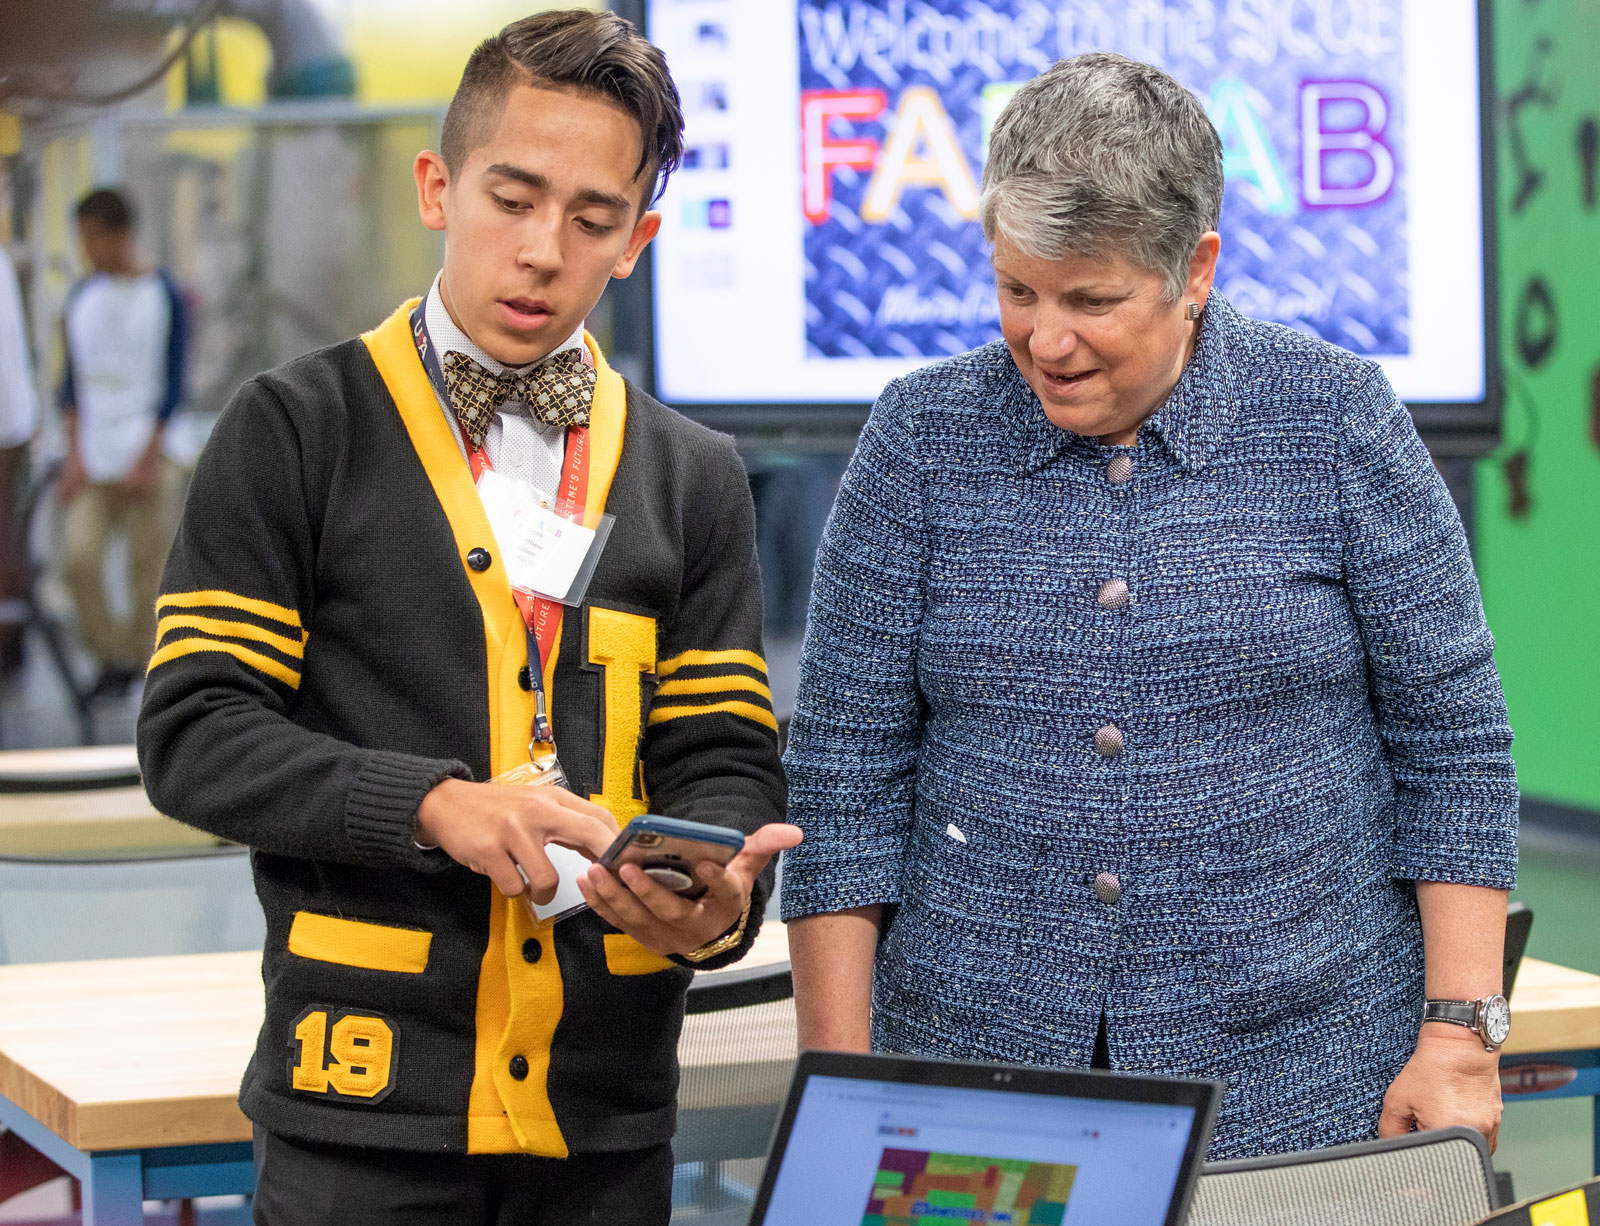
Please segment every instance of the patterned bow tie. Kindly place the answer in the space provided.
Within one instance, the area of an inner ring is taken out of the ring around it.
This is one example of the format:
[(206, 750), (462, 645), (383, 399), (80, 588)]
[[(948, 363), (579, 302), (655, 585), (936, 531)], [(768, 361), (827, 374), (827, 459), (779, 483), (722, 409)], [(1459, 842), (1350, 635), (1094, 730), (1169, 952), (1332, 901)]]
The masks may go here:
[(579, 350), (573, 349), (560, 352), (528, 373), (493, 374), (464, 353), (453, 351), (446, 354), (443, 361), (446, 390), (467, 442), (474, 448), (481, 447), (493, 417), (507, 401), (519, 400), (525, 403), (533, 419), (550, 425), (588, 427), (596, 376), (594, 368), (584, 363)]

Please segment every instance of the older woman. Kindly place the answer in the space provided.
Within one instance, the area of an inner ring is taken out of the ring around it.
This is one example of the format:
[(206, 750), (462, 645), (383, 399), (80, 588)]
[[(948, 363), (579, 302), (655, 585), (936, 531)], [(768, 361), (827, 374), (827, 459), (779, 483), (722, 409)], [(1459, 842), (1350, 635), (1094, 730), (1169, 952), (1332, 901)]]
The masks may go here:
[(1405, 411), (1376, 365), (1289, 329), (1241, 318), (1213, 288), (1222, 186), (1220, 143), (1197, 100), (1159, 70), (1100, 53), (1062, 62), (1015, 94), (992, 135), (980, 210), (998, 284), (1003, 340), (891, 382), (871, 412), (820, 550), (790, 749), (791, 811), (807, 839), (786, 857), (784, 883), (803, 1045), (1220, 1077), (1228, 1082), (1213, 1157), (1287, 1151), (1456, 1122), (1496, 1131), (1504, 893), (1514, 882), (1517, 799), (1504, 704), (1461, 523)]

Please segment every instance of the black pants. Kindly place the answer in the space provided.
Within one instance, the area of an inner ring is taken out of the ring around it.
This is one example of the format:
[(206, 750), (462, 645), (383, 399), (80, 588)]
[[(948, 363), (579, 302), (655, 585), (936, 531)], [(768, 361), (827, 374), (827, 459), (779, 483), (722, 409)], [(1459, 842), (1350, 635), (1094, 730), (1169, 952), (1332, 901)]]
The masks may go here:
[(576, 1155), (564, 1160), (516, 1154), (490, 1155), (433, 1154), (305, 1143), (257, 1130), (253, 1139), (258, 1184), (253, 1205), (256, 1226), (559, 1226), (582, 1223), (604, 1223), (608, 1226), (663, 1226), (670, 1216), (673, 1164), (670, 1143), (636, 1151)]

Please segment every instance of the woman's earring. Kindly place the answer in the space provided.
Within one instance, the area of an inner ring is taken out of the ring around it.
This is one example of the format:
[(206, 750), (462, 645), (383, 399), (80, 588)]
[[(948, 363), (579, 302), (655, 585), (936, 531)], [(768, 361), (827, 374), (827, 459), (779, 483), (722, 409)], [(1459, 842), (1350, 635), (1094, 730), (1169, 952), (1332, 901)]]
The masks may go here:
[(1199, 302), (1192, 301), (1187, 304), (1186, 316), (1189, 321), (1198, 320), (1201, 312), (1201, 306)]

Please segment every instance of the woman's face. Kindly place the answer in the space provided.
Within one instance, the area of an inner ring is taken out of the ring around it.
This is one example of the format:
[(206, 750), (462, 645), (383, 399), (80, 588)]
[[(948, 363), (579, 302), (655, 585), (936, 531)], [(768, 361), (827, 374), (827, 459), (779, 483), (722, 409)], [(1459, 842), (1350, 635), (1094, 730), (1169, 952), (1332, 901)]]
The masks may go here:
[(1175, 384), (1189, 356), (1197, 324), (1186, 319), (1187, 303), (1207, 301), (1220, 240), (1215, 232), (1207, 232), (1197, 245), (1184, 294), (1175, 302), (1166, 301), (1164, 279), (1119, 257), (1046, 259), (1025, 255), (1002, 234), (996, 236), (992, 260), (998, 284), (1001, 330), (1018, 367), (1040, 401), (1047, 418), (1057, 427), (1112, 444), (1132, 444), (1139, 425), (1157, 409)]

